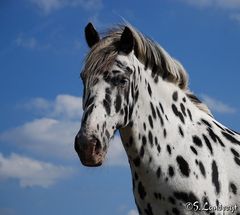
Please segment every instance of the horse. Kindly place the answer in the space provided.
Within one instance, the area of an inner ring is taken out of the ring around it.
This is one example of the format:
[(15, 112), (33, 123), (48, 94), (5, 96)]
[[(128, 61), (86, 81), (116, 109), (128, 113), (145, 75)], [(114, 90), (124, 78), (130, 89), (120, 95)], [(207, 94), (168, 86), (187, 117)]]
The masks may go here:
[(172, 57), (158, 44), (141, 33), (129, 24), (118, 25), (110, 29), (102, 38), (90, 22), (85, 28), (85, 37), (90, 50), (86, 57), (81, 77), (84, 85), (83, 100), (83, 115), (80, 129), (75, 138), (74, 146), (82, 164), (91, 167), (96, 167), (102, 165), (106, 155), (110, 140), (118, 129), (131, 169), (134, 198), (140, 215), (221, 214), (240, 214), (240, 134), (219, 123), (213, 116), (208, 107), (193, 94), (188, 87), (188, 75), (181, 63)]

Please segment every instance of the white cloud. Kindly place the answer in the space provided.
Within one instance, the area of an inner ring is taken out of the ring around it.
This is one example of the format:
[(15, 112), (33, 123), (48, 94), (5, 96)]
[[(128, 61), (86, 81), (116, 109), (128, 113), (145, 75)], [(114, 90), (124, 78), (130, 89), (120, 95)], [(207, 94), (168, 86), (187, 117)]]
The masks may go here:
[(129, 211), (127, 215), (139, 215), (137, 211), (138, 210), (133, 209)]
[(73, 159), (75, 154), (73, 146), (74, 138), (80, 127), (81, 118), (82, 114), (82, 99), (79, 97), (63, 94), (65, 95), (60, 94), (52, 101), (47, 100), (43, 98), (34, 98), (22, 106), (28, 110), (39, 112), (42, 116), (42, 118), (38, 118), (12, 129), (10, 129), (0, 134), (0, 140), (3, 142), (13, 143), (19, 147), (24, 147), (29, 150), (41, 155), (48, 156), (53, 156), (59, 158), (69, 159)]
[(81, 116), (82, 114), (82, 99), (79, 97), (77, 97), (69, 95), (58, 95), (54, 103), (53, 110), (53, 115), (56, 116), (61, 116), (63, 115), (69, 118), (77, 118)]
[(201, 7), (212, 7), (226, 9), (239, 9), (240, 7), (240, 1), (238, 0), (181, 0), (181, 1), (194, 6)]
[(54, 165), (50, 163), (39, 161), (13, 153), (8, 157), (4, 157), (0, 152), (0, 179), (3, 180), (11, 179), (15, 179), (19, 180), (20, 186), (25, 187), (40, 186), (46, 188), (56, 183), (57, 180), (63, 179), (67, 177), (73, 173), (73, 169), (68, 167), (58, 166)]
[[(32, 120), (12, 129), (10, 129), (4, 132), (0, 133), (0, 141), (4, 143), (10, 143), (15, 145), (20, 148), (24, 148), (31, 152), (46, 157), (50, 157), (64, 159), (68, 160), (77, 159), (77, 154), (75, 153), (73, 145), (75, 136), (77, 133), (80, 127), (82, 112), (82, 98), (70, 95), (62, 94), (57, 96), (53, 101), (47, 100), (43, 98), (34, 98), (22, 106), (28, 110), (40, 112), (43, 117)], [(123, 165), (123, 166), (127, 165), (127, 158), (119, 136), (118, 135), (111, 141), (107, 155), (106, 164), (110, 166)]]
[(44, 11), (44, 13), (48, 13), (53, 10), (55, 10), (61, 8), (64, 1), (56, 0), (29, 0), (34, 4), (40, 9)]
[(36, 38), (32, 37), (27, 37), (29, 38), (22, 36), (24, 35), (19, 35), (15, 41), (14, 41), (17, 46), (29, 49), (33, 49), (37, 47), (38, 46), (38, 42), (37, 42)]
[(85, 9), (86, 10), (97, 10), (101, 9), (103, 5), (102, 4), (102, 0), (73, 0), (72, 6), (73, 4), (73, 6), (77, 6), (79, 5)]
[(36, 6), (46, 14), (48, 14), (53, 11), (64, 8), (65, 7), (82, 7), (83, 9), (92, 11), (93, 10), (100, 10), (102, 7), (102, 0), (28, 0)]
[(123, 147), (120, 137), (118, 135), (114, 137), (114, 138), (110, 143), (108, 153), (107, 152), (106, 164), (110, 166), (124, 166), (128, 165), (128, 163), (126, 153)]
[(194, 6), (201, 7), (205, 7), (211, 5), (211, 0), (197, 0), (199, 1), (193, 0), (181, 0), (181, 1)]
[(15, 48), (16, 46), (22, 48), (33, 50), (45, 50), (49, 48), (50, 46), (50, 44), (43, 44), (39, 43), (39, 41), (36, 37), (32, 36), (27, 36), (23, 33), (20, 33), (14, 41), (13, 40), (12, 46), (13, 44)]
[(64, 121), (48, 118), (43, 118), (39, 119), (36, 119), (32, 121), (26, 123), (16, 128), (3, 132), (0, 136), (0, 140), (3, 142), (14, 143), (17, 147), (22, 148), (22, 147), (39, 155), (48, 156), (67, 159), (73, 159), (75, 154), (73, 146), (74, 138), (80, 126), (80, 122)]
[(211, 111), (220, 113), (229, 114), (233, 114), (237, 112), (238, 111), (234, 108), (226, 104), (221, 101), (220, 101), (208, 96), (209, 95), (201, 95), (202, 98), (204, 103), (209, 107)]
[(65, 94), (60, 94), (53, 100), (55, 101), (50, 101), (43, 98), (35, 98), (23, 105), (26, 109), (33, 110), (42, 112), (45, 116), (58, 118), (75, 119), (79, 119), (82, 115), (82, 99), (83, 98)]
[(230, 19), (236, 21), (240, 23), (240, 13), (234, 13), (236, 14), (231, 14), (230, 17)]
[(240, 1), (238, 0), (215, 0), (215, 1), (217, 4), (218, 5), (223, 8), (235, 9), (239, 9), (240, 7)]

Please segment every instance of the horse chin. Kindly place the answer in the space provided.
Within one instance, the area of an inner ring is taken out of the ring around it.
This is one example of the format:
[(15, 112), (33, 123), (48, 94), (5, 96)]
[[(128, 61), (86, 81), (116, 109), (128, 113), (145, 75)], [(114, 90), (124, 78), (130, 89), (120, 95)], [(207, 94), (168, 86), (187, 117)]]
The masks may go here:
[(105, 159), (106, 152), (103, 151), (98, 154), (94, 154), (93, 156), (93, 154), (89, 155), (90, 154), (79, 155), (80, 160), (82, 164), (83, 165), (87, 167), (97, 167), (102, 165)]
[(83, 165), (87, 167), (98, 167), (102, 165), (102, 162), (94, 163), (84, 163), (82, 162)]

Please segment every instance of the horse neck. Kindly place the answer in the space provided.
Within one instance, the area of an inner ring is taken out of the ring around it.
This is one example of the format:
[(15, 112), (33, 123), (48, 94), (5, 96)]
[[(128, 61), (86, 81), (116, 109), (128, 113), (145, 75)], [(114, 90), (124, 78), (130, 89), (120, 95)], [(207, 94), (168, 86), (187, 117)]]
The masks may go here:
[[(145, 167), (149, 169), (149, 163), (153, 163), (156, 162), (157, 156), (164, 156), (160, 152), (164, 145), (166, 146), (168, 142), (179, 142), (179, 138), (180, 126), (183, 131), (188, 130), (189, 133), (191, 129), (196, 129), (194, 126), (197, 122), (203, 113), (188, 99), (184, 91), (174, 84), (166, 81), (161, 78), (158, 79), (158, 83), (155, 83), (151, 75), (151, 69), (144, 70), (144, 66), (140, 66), (140, 71), (141, 78), (138, 77), (139, 98), (134, 107), (132, 118), (132, 122), (124, 128), (120, 129), (120, 132), (124, 147), (127, 153), (131, 167), (134, 168), (138, 163), (140, 159), (141, 163), (141, 169)], [(177, 114), (174, 105), (181, 114)], [(179, 107), (184, 106), (185, 111)], [(176, 116), (181, 115), (182, 117)]]

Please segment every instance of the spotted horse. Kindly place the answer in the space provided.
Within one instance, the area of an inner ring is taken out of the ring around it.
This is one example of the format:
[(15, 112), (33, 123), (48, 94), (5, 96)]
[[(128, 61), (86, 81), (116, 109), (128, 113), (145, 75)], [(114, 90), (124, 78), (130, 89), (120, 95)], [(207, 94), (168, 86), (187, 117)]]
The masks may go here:
[(109, 144), (110, 139), (114, 136), (115, 131), (119, 130), (122, 142), (128, 157), (132, 175), (133, 191), (136, 204), (140, 215), (148, 215), (231, 214), (240, 215), (240, 134), (228, 128), (215, 120), (209, 110), (188, 88), (188, 77), (184, 67), (155, 42), (145, 36), (129, 24), (118, 25), (112, 28), (101, 38), (90, 22), (85, 29), (85, 35), (90, 51), (86, 57), (85, 64), (81, 76), (84, 84), (83, 107), (84, 112), (81, 124), (81, 128), (75, 139), (75, 149), (83, 165), (92, 167), (99, 166), (103, 163)]

